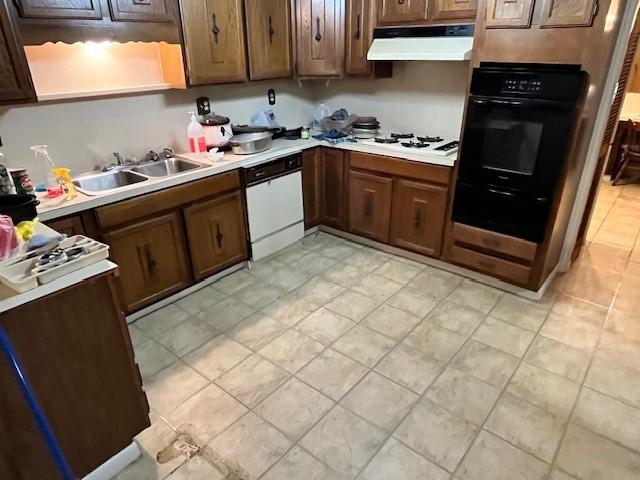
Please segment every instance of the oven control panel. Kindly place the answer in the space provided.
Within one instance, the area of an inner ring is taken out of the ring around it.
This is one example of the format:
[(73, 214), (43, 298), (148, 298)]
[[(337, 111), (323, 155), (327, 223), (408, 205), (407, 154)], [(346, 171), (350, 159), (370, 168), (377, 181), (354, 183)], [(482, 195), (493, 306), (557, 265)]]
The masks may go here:
[(543, 87), (543, 83), (540, 79), (524, 78), (515, 78), (506, 78), (503, 82), (501, 91), (504, 93), (516, 92), (519, 93), (538, 93), (542, 92)]

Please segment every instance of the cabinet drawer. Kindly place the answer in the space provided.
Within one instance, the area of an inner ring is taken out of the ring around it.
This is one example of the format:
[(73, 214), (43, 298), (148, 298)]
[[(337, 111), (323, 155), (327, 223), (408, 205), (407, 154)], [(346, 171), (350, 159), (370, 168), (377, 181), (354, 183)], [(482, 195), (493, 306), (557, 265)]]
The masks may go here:
[(169, 0), (109, 0), (112, 19), (115, 21), (130, 21), (153, 22), (157, 23), (174, 21), (173, 14), (173, 8)]
[(448, 184), (450, 179), (451, 168), (433, 165), (391, 157), (355, 152), (351, 152), (350, 157), (350, 164), (351, 168), (357, 168), (384, 173), (391, 175), (416, 179), (441, 184)]
[(482, 248), (488, 250), (507, 256), (513, 257), (531, 262), (534, 260), (537, 249), (537, 244), (524, 240), (498, 233), (485, 230), (475, 227), (454, 223), (453, 230), (453, 236), (454, 242)]
[(451, 261), (479, 272), (521, 285), (525, 285), (528, 283), (531, 271), (530, 267), (495, 257), (454, 245), (451, 249)]
[(240, 181), (238, 171), (234, 171), (221, 174), (168, 189), (158, 191), (96, 209), (96, 215), (101, 228), (108, 228), (164, 211), (170, 210), (180, 206), (227, 191), (240, 188)]

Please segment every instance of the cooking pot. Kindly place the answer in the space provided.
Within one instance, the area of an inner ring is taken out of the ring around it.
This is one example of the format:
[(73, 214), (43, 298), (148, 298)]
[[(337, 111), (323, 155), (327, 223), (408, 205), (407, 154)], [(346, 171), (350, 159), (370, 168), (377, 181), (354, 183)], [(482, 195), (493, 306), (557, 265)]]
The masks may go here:
[(200, 121), (201, 125), (203, 126), (207, 148), (211, 148), (215, 147), (219, 148), (227, 146), (231, 137), (233, 136), (233, 130), (229, 118), (219, 115), (211, 114), (203, 117)]
[(0, 195), (0, 214), (11, 216), (14, 226), (23, 221), (30, 221), (37, 217), (37, 213), (36, 206), (40, 203), (34, 195), (19, 194), (19, 195), (11, 194), (13, 195)]
[(234, 154), (243, 155), (258, 153), (269, 149), (272, 145), (272, 134), (269, 132), (263, 132), (259, 133), (248, 133), (236, 135), (230, 139), (230, 145)]

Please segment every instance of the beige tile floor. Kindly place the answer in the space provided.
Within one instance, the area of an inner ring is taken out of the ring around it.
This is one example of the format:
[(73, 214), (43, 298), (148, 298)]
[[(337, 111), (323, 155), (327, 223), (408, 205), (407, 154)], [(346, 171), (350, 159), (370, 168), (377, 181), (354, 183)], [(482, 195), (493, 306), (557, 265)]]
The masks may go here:
[(620, 191), (604, 188), (588, 247), (570, 273), (559, 279), (541, 302), (530, 302), (458, 276), (322, 234), (315, 234), (270, 260), (238, 272), (130, 326), (151, 409), (152, 427), (137, 437), (145, 455), (121, 474), (117, 479), (321, 479), (594, 480), (640, 479), (640, 256), (636, 237), (640, 222), (640, 189), (623, 187)]

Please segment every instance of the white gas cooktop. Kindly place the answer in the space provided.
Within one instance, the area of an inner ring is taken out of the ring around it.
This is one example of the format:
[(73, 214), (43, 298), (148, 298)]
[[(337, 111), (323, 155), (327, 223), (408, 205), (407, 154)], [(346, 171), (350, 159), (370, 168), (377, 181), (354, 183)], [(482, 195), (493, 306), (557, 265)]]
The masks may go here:
[(415, 155), (434, 156), (448, 157), (458, 153), (458, 140), (446, 139), (439, 137), (433, 137), (408, 134), (392, 134), (388, 137), (380, 137), (373, 139), (361, 140), (362, 144), (388, 150), (406, 153), (410, 152)]

